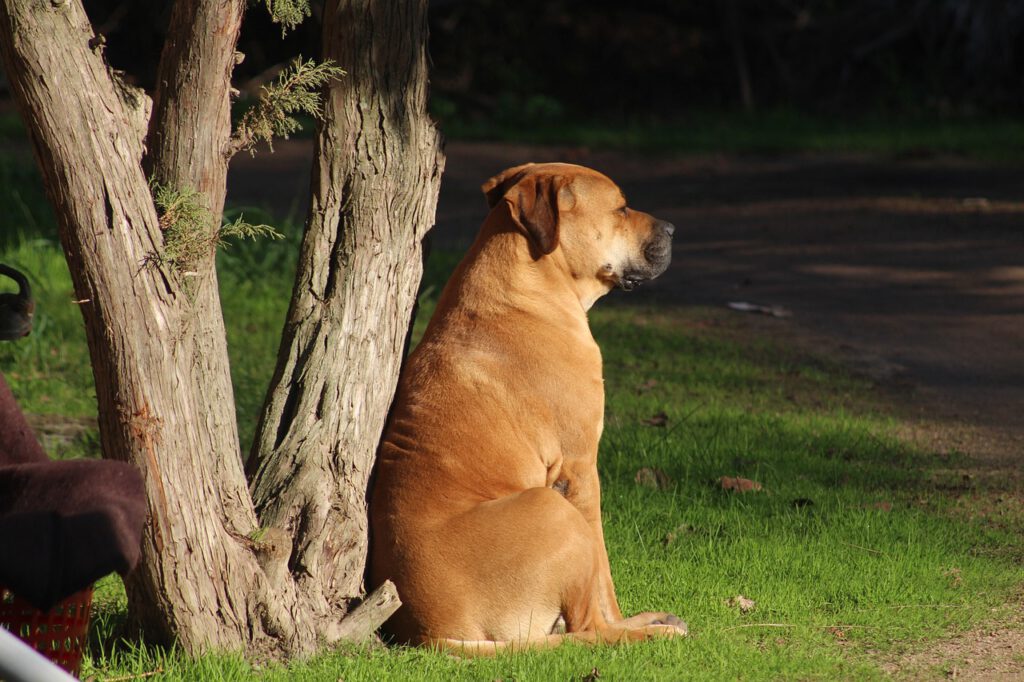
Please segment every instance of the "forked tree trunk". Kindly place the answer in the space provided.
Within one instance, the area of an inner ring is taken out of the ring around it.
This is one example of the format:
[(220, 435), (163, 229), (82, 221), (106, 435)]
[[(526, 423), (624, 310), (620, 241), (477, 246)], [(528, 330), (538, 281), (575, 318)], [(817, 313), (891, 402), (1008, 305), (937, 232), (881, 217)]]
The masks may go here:
[[(27, 121), (49, 195), (56, 208), (62, 240), (85, 321), (96, 385), (104, 456), (134, 462), (144, 473), (150, 513), (140, 565), (128, 582), (134, 616), (144, 624), (150, 641), (177, 641), (187, 649), (245, 647), (260, 602), (271, 601), (247, 536), (258, 526), (239, 461), (234, 415), (217, 402), (232, 402), (215, 278), (210, 262), (198, 263), (195, 275), (182, 274), (151, 259), (163, 250), (163, 239), (142, 165), (146, 125), (144, 95), (128, 91), (111, 77), (98, 50), (90, 48), (93, 33), (79, 2), (8, 1), (3, 4), (3, 49), (6, 69)], [(229, 124), (224, 110), (221, 121), (205, 121), (205, 126), (223, 129)], [(226, 40), (237, 30), (237, 13)]]
[[(32, 137), (84, 317), (96, 382), (104, 456), (134, 462), (144, 473), (151, 515), (141, 565), (129, 582), (132, 609), (152, 640), (174, 641), (193, 653), (212, 648), (309, 652), (322, 642), (354, 634), (341, 619), (360, 584), (365, 546), (363, 488), (394, 384), (408, 312), (419, 276), (419, 240), (432, 221), (440, 167), (436, 137), (425, 116), (425, 0), (366, 0), (331, 8), (325, 20), (325, 43), (344, 55), (338, 44), (361, 45), (359, 58), (338, 59), (354, 76), (333, 93), (319, 144), (316, 196), (285, 340), (263, 430), (279, 434), (259, 456), (262, 486), (271, 485), (282, 500), (302, 500), (302, 524), (269, 507), (260, 525), (242, 472), (212, 251), (187, 274), (152, 259), (165, 246), (143, 166), (147, 129), (149, 156), (144, 163), (162, 183), (201, 190), (215, 230), (223, 205), (229, 131), (228, 106), (229, 78), (244, 0), (178, 0), (164, 51), (152, 120), (147, 96), (122, 85), (108, 71), (79, 0), (0, 0), (0, 46), (6, 71)], [(330, 453), (329, 460), (296, 445), (303, 430)], [(310, 481), (310, 471), (327, 469), (338, 480), (327, 490)], [(345, 522), (317, 527), (310, 510), (325, 510)], [(289, 572), (287, 562), (294, 544), (298, 561)], [(285, 406), (320, 405), (312, 413)], [(316, 332), (304, 325), (316, 316)], [(288, 361), (294, 347), (302, 358)]]
[[(213, 247), (205, 257), (190, 266), (188, 272), (174, 271), (177, 324), (170, 337), (156, 340), (178, 361), (176, 388), (191, 409), (191, 418), (184, 419), (181, 428), (194, 432), (197, 442), (190, 444), (188, 453), (175, 457), (197, 460), (178, 474), (164, 474), (149, 496), (172, 487), (187, 509), (199, 509), (198, 504), (213, 505), (211, 513), (197, 515), (194, 529), (181, 537), (199, 532), (221, 549), (196, 561), (193, 548), (170, 549), (160, 546), (161, 525), (172, 523), (178, 512), (154, 509), (144, 537), (144, 560), (126, 583), (133, 618), (149, 633), (157, 632), (165, 642), (192, 630), (201, 633), (197, 642), (244, 630), (252, 615), (231, 592), (240, 588), (255, 592), (250, 572), (242, 579), (236, 573), (241, 566), (256, 572), (247, 537), (257, 525), (238, 460), (229, 454), (240, 450)], [(211, 220), (205, 228), (211, 239), (219, 226), (225, 198), (229, 156), (226, 152), (231, 130), (229, 89), (245, 0), (178, 0), (173, 8), (158, 70), (143, 166), (153, 181), (174, 189), (195, 189)], [(194, 498), (185, 490), (198, 470), (210, 476), (210, 497)], [(213, 580), (195, 582), (204, 570)], [(227, 629), (219, 622), (223, 617), (231, 624)]]
[(253, 494), (263, 525), (286, 531), (294, 540), (289, 568), (304, 591), (318, 596), (326, 606), (342, 603), (360, 593), (367, 550), (366, 488), (377, 445), (395, 389), (422, 264), (421, 242), (433, 221), (443, 162), (438, 134), (426, 113), (426, 2), (346, 1), (328, 3), (324, 16), (323, 53), (349, 74), (333, 84), (325, 107), (326, 121), (317, 135), (312, 184), (313, 201), (279, 358), (250, 460)]

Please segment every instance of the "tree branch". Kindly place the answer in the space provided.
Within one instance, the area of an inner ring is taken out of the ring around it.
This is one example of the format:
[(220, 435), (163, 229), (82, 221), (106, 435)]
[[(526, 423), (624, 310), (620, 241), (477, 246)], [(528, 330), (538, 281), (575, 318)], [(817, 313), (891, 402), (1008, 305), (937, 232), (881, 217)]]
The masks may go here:
[(158, 70), (153, 112), (150, 122), (145, 164), (147, 172), (159, 183), (176, 189), (193, 188), (203, 195), (215, 224), (211, 228), (219, 225), (226, 188), (227, 159), (225, 153), (231, 135), (230, 108), (231, 74), (236, 63), (235, 51), (246, 0), (178, 0), (174, 5)]
[(371, 639), (387, 619), (402, 605), (395, 585), (389, 579), (381, 585), (363, 600), (340, 624), (335, 634), (338, 640), (361, 642)]
[(344, 76), (345, 72), (328, 61), (318, 64), (312, 60), (304, 61), (299, 57), (279, 73), (276, 82), (270, 85), (262, 86), (258, 102), (243, 115), (228, 145), (227, 155), (232, 156), (243, 149), (254, 153), (255, 145), (261, 141), (266, 142), (273, 152), (272, 142), (275, 137), (287, 139), (290, 134), (301, 129), (301, 124), (293, 115), (302, 112), (322, 122), (323, 116), (321, 90), (331, 81)]

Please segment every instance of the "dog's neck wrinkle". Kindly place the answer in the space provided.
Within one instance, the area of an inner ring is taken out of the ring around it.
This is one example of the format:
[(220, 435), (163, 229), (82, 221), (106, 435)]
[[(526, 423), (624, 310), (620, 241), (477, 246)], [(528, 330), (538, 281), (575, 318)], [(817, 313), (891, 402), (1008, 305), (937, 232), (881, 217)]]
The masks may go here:
[[(476, 314), (491, 314), (511, 308), (543, 316), (578, 317), (586, 323), (586, 307), (579, 297), (576, 283), (569, 272), (559, 249), (538, 259), (533, 258), (523, 235), (507, 230), (483, 231), (459, 267), (462, 272), (452, 278), (458, 285), (443, 293), (439, 308)], [(494, 291), (495, 280), (503, 284), (502, 291)]]

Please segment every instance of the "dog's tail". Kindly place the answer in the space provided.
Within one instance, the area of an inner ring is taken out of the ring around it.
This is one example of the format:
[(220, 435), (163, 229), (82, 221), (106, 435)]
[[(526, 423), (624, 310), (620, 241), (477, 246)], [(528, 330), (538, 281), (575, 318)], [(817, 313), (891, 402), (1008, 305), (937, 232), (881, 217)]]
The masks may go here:
[(617, 644), (659, 638), (669, 638), (677, 636), (684, 636), (684, 632), (672, 626), (658, 624), (632, 628), (621, 628), (611, 627), (606, 629), (547, 635), (521, 640), (463, 640), (447, 638), (428, 639), (423, 643), (427, 646), (456, 656), (471, 657), (492, 657), (501, 653), (555, 648), (568, 641), (589, 645), (600, 644)]
[(533, 650), (550, 649), (559, 646), (568, 639), (589, 643), (597, 642), (588, 638), (578, 636), (587, 634), (596, 635), (596, 633), (572, 633), (572, 635), (562, 634), (554, 634), (523, 640), (463, 640), (447, 638), (430, 639), (425, 643), (428, 647), (454, 655), (466, 657), (492, 657), (500, 653)]

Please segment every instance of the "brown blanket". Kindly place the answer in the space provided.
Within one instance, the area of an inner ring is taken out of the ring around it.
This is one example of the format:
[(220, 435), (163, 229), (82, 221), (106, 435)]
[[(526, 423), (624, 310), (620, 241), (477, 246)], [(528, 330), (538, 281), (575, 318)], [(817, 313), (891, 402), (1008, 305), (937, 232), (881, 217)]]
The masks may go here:
[(142, 528), (146, 517), (146, 503), (142, 477), (135, 467), (126, 463), (102, 460), (50, 461), (26, 421), (4, 379), (0, 375), (0, 583), (39, 608), (46, 609), (112, 571), (124, 574), (131, 570), (139, 559)]

